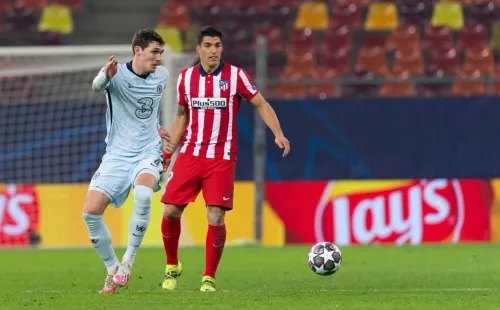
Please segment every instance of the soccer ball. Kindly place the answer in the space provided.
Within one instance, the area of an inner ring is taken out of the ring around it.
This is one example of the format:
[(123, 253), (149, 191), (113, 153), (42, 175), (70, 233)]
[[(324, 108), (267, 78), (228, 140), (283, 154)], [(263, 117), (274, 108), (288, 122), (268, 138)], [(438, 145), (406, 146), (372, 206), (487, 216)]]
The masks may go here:
[(308, 262), (310, 267), (312, 271), (319, 275), (324, 276), (331, 275), (338, 271), (341, 265), (342, 261), (342, 255), (340, 249), (334, 244), (330, 242), (319, 242), (313, 246), (310, 250), (308, 254)]

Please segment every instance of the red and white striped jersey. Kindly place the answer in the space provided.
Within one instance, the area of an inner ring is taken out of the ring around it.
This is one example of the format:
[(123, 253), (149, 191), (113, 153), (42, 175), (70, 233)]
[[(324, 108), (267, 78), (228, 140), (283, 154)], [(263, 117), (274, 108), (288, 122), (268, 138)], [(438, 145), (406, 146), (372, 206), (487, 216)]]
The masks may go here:
[(242, 69), (221, 61), (219, 67), (213, 72), (209, 74), (198, 64), (182, 71), (179, 76), (177, 84), (178, 98), (178, 105), (187, 106), (189, 111), (189, 122), (184, 134), (184, 138), (179, 152), (209, 158), (218, 158), (228, 160), (236, 160), (236, 144), (237, 140), (236, 117), (243, 97), (249, 100), (259, 93), (247, 73)]

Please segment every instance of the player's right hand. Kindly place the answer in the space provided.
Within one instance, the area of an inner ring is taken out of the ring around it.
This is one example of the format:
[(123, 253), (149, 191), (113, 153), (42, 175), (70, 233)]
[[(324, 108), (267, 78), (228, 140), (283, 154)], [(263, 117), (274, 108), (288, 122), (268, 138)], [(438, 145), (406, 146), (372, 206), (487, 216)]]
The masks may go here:
[(109, 62), (106, 64), (105, 69), (106, 78), (109, 79), (111, 79), (117, 72), (117, 68), (118, 62), (116, 61), (114, 56), (113, 55), (109, 57)]

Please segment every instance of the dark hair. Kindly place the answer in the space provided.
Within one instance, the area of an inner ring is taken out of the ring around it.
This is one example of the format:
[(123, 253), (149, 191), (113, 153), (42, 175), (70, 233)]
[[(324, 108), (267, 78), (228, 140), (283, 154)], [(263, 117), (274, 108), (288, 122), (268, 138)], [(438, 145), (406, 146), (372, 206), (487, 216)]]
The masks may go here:
[(165, 45), (164, 41), (160, 35), (155, 31), (152, 29), (149, 28), (145, 29), (140, 29), (135, 32), (132, 42), (132, 49), (135, 56), (135, 52), (134, 47), (136, 46), (140, 46), (142, 50), (143, 50), (148, 47), (151, 42), (157, 42), (161, 45)]
[(211, 26), (204, 26), (206, 27), (202, 27), (198, 33), (197, 40), (197, 44), (200, 45), (203, 40), (203, 38), (207, 36), (212, 37), (218, 37), (222, 40), (223, 37), (221, 32), (215, 28)]

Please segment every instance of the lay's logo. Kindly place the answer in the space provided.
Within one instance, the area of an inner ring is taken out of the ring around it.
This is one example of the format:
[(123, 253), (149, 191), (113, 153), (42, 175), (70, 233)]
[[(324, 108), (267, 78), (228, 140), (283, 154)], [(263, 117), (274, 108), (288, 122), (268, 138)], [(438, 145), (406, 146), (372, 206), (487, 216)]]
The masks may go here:
[[(336, 189), (336, 182), (331, 180), (325, 188), (323, 196), (316, 208), (315, 217), (315, 234), (317, 240), (328, 240), (333, 237), (334, 242), (340, 245), (389, 242), (397, 244), (419, 244), (425, 241), (440, 241), (447, 240), (454, 243), (459, 242), (465, 215), (464, 199), (460, 182), (456, 180), (437, 179), (408, 182), (399, 182), (387, 188), (374, 190), (372, 185), (368, 187), (372, 189), (366, 192), (358, 188), (352, 193), (342, 193), (342, 188)], [(332, 232), (328, 232), (325, 228), (325, 215), (327, 211), (333, 218)]]

